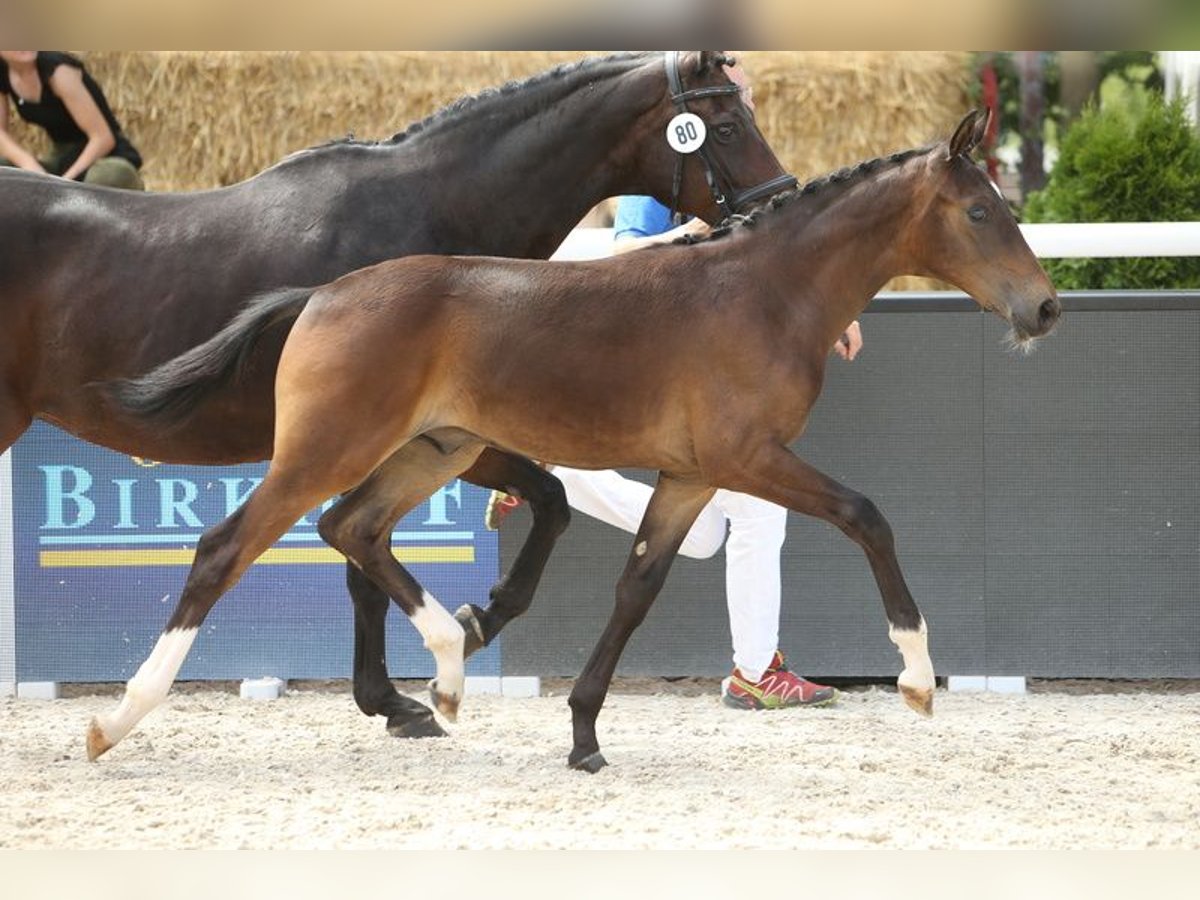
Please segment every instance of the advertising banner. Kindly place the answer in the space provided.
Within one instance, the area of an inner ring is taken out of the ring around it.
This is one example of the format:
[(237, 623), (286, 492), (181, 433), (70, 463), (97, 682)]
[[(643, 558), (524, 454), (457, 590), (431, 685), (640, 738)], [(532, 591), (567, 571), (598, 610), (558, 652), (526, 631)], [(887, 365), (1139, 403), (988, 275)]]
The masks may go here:
[[(40, 422), (16, 444), (11, 453), (13, 573), (17, 681), (126, 681), (144, 660), (179, 599), (199, 537), (244, 502), (265, 474), (266, 464), (223, 467), (180, 466), (129, 457), (78, 440)], [(180, 680), (235, 679), (268, 675), (291, 679), (349, 677), (352, 663), (353, 621), (342, 556), (322, 542), (316, 531), (320, 508), (304, 517), (242, 577), (211, 611), (181, 672)], [(487, 491), (455, 480), (414, 510), (397, 525), (393, 538), (394, 553), (428, 591), (452, 611), (465, 601), (486, 605), (488, 591), (498, 577), (497, 539), (482, 524)], [(388, 614), (388, 669), (394, 678), (432, 676), (432, 658), (398, 606)], [(469, 660), (468, 675), (500, 675), (499, 648), (496, 644)]]

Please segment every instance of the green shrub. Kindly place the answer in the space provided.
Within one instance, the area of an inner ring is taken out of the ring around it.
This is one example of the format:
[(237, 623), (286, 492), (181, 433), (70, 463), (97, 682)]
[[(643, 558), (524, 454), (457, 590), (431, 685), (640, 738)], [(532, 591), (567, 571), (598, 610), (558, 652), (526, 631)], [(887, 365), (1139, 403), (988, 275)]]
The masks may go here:
[[(1188, 120), (1181, 101), (1166, 103), (1156, 93), (1144, 104), (1088, 109), (1064, 135), (1058, 160), (1043, 191), (1029, 195), (1023, 217), (1030, 222), (1081, 222), (1200, 221), (1200, 138)], [(1048, 260), (1046, 269), (1058, 289), (1180, 288), (1200, 286), (1200, 257), (1184, 258), (1114, 258)]]

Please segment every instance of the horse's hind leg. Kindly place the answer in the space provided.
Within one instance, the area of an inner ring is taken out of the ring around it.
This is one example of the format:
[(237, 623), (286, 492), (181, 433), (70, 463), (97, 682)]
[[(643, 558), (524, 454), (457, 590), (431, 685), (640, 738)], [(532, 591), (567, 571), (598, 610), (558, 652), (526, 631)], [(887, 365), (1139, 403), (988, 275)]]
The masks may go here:
[(343, 498), (322, 516), (317, 525), (321, 536), (355, 564), (405, 611), (436, 659), (437, 675), (431, 686), (436, 707), (452, 721), (456, 716), (464, 679), (463, 657), (464, 629), (396, 560), (391, 549), (391, 535), (395, 522), (444, 483), (471, 465), (482, 450), (482, 443), (460, 434), (420, 437), (401, 448), (373, 472), (369, 478)]
[(634, 542), (634, 546), (617, 586), (615, 608), (607, 626), (568, 698), (572, 713), (574, 744), (568, 758), (570, 767), (594, 773), (606, 764), (600, 751), (595, 729), (595, 724), (620, 656), (630, 636), (643, 619), (660, 591), (679, 548), (698, 515), (714, 494), (713, 489), (698, 484), (682, 482), (665, 475), (660, 477)]
[(205, 617), (220, 596), (235, 584), (248, 566), (306, 512), (345, 485), (324, 485), (317, 482), (298, 483), (295, 478), (278, 476), (274, 467), (243, 507), (203, 535), (197, 547), (196, 556), (182, 594), (173, 613), (149, 657), (130, 680), (118, 707), (93, 718), (87, 734), (88, 757), (94, 760), (122, 740), (143, 717), (159, 705), (166, 696)]
[[(491, 591), (488, 609), (465, 603), (454, 615), (465, 630), (464, 659), (490, 642), (514, 618), (527, 611), (553, 546), (571, 516), (559, 480), (530, 461), (489, 448), (461, 478), (474, 484), (515, 492), (529, 501), (535, 522), (510, 572)], [(388, 732), (397, 737), (445, 736), (429, 708), (397, 692), (387, 673), (385, 627), (389, 598), (359, 567), (347, 564), (347, 584), (353, 600), (355, 620), (353, 684), (356, 703), (365, 714), (386, 716)]]
[(487, 610), (469, 603), (461, 606), (454, 616), (466, 630), (465, 656), (470, 656), (473, 652), (490, 643), (509, 621), (523, 614), (529, 607), (554, 545), (570, 521), (570, 512), (562, 485), (557, 478), (527, 459), (488, 448), (462, 478), (474, 484), (504, 491), (527, 500), (533, 515), (533, 525), (510, 571), (492, 588)]
[(355, 626), (353, 670), (353, 694), (360, 711), (369, 716), (380, 715), (386, 718), (388, 732), (397, 737), (439, 737), (447, 734), (435, 720), (432, 710), (417, 701), (398, 692), (388, 676), (386, 657), (385, 620), (390, 600), (386, 592), (381, 589), (356, 565), (347, 562), (346, 579), (353, 603)]

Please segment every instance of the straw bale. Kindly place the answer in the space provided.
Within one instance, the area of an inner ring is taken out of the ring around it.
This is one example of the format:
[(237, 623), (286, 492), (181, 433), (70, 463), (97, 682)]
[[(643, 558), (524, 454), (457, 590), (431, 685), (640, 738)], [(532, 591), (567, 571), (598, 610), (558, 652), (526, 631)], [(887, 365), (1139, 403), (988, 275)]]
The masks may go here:
[(968, 107), (966, 54), (949, 52), (873, 51), (759, 51), (742, 54), (753, 83), (759, 126), (783, 162), (802, 180), (866, 159), (920, 145), (948, 136)]

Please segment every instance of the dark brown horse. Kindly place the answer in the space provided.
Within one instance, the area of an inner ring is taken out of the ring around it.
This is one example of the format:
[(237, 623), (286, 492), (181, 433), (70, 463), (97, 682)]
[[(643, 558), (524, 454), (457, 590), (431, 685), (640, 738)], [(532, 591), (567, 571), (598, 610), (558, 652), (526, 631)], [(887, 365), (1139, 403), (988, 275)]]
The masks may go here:
[[(732, 61), (718, 52), (625, 55), (575, 64), (460, 102), (383, 143), (343, 142), (302, 152), (244, 183), (216, 191), (179, 195), (105, 191), (9, 169), (0, 174), (0, 452), (39, 417), (86, 439), (140, 457), (197, 464), (223, 464), (266, 459), (272, 449), (274, 372), (287, 327), (276, 328), (255, 348), (243, 379), (208, 398), (174, 431), (148, 426), (103, 402), (90, 383), (142, 373), (213, 336), (256, 294), (285, 286), (316, 285), (363, 266), (415, 252), (547, 258), (590, 206), (615, 193), (649, 193), (713, 223), (768, 196), (788, 182), (722, 65)], [(520, 457), (489, 451), (463, 476), (474, 483), (520, 493), (531, 501), (535, 525), (511, 572), (492, 589), (490, 607), (462, 609), (474, 650), (527, 608), (554, 541), (569, 517), (558, 481)], [(355, 603), (354, 696), (364, 713), (384, 715), (393, 734), (444, 734), (427, 708), (397, 693), (388, 678), (383, 642), (388, 597), (351, 565), (347, 578)], [(667, 124), (685, 107), (705, 120), (710, 138), (687, 160), (667, 146)], [(311, 292), (295, 294), (280, 316), (290, 323)]]
[[(1010, 322), (1018, 344), (1048, 333), (1060, 317), (1056, 293), (988, 179), (967, 156), (983, 134), (985, 120), (972, 112), (946, 143), (862, 164), (774, 198), (768, 207), (694, 245), (659, 247), (605, 261), (571, 264), (487, 259), (411, 257), (352, 273), (316, 291), (290, 333), (278, 370), (276, 438), (270, 472), (244, 507), (204, 536), (181, 599), (154, 651), (131, 681), (119, 708), (92, 721), (87, 742), (93, 758), (115, 744), (164, 696), (208, 610), (254, 560), (321, 498), (354, 488), (318, 522), (323, 537), (359, 565), (405, 609), (437, 659), (434, 702), (447, 716), (456, 713), (461, 692), (463, 631), (392, 556), (387, 542), (394, 523), (439, 484), (468, 468), (488, 446), (582, 469), (618, 466), (658, 469), (661, 474), (618, 586), (615, 612), (570, 697), (575, 734), (569, 764), (592, 772), (603, 765), (594, 725), (622, 649), (658, 593), (682, 539), (717, 487), (749, 493), (835, 524), (864, 549), (880, 590), (892, 638), (905, 662), (897, 684), (910, 707), (931, 714), (935, 682), (923, 620), (901, 574), (889, 525), (872, 502), (826, 477), (789, 452), (821, 390), (828, 349), (889, 278), (903, 274), (929, 275), (952, 283)], [(208, 344), (117, 392), (156, 428), (187, 414), (208, 389), (219, 389), (272, 307), (266, 301)]]

